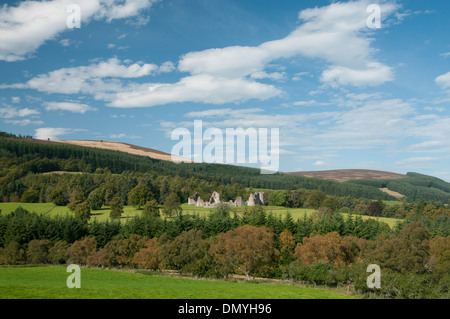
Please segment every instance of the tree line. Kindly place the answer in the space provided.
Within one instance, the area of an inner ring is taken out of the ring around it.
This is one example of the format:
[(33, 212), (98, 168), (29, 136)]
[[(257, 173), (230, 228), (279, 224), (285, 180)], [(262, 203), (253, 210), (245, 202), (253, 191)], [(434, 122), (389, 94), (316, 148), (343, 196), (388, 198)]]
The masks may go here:
[[(450, 236), (432, 235), (422, 222), (411, 221), (393, 230), (380, 225), (376, 228), (372, 228), (375, 222), (355, 219), (352, 223), (371, 225), (373, 234), (368, 236), (367, 230), (360, 233), (353, 232), (358, 226), (334, 229), (338, 225), (331, 216), (315, 216), (311, 218), (311, 224), (304, 219), (294, 221), (288, 216), (283, 218), (270, 215), (263, 217), (264, 211), (255, 206), (241, 217), (230, 215), (226, 207), (218, 207), (209, 217), (189, 216), (178, 216), (169, 220), (151, 216), (137, 217), (123, 225), (115, 221), (87, 223), (74, 217), (48, 218), (19, 209), (6, 216), (0, 216), (0, 232), (2, 240), (0, 259), (1, 264), (74, 264), (113, 268), (129, 268), (149, 270), (176, 270), (184, 274), (205, 277), (226, 278), (232, 275), (242, 275), (249, 280), (257, 277), (276, 278), (311, 284), (343, 287), (354, 292), (392, 298), (448, 298), (450, 285), (448, 274), (450, 270)], [(382, 268), (382, 288), (374, 291), (366, 287), (367, 265), (376, 263)], [(325, 227), (324, 219), (329, 220), (330, 228)]]
[(98, 170), (107, 170), (115, 174), (121, 174), (126, 171), (132, 171), (138, 173), (152, 173), (158, 175), (172, 177), (178, 176), (184, 179), (188, 179), (192, 177), (211, 183), (216, 183), (222, 185), (232, 185), (237, 184), (243, 187), (292, 190), (302, 188), (311, 190), (319, 189), (325, 193), (337, 196), (347, 196), (389, 200), (394, 198), (373, 187), (369, 186), (315, 179), (278, 173), (270, 175), (261, 175), (259, 169), (231, 165), (199, 163), (183, 163), (179, 164), (121, 152), (48, 142), (38, 142), (32, 139), (21, 139), (0, 137), (0, 190), (6, 189), (3, 193), (3, 197), (21, 196), (21, 178), (30, 174), (45, 173), (55, 171), (62, 171), (94, 173)]

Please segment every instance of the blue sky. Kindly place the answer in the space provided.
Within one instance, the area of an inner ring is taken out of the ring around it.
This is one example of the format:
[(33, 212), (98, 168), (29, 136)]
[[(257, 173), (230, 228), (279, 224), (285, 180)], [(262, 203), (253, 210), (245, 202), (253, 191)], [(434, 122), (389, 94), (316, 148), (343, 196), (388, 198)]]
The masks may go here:
[[(0, 8), (0, 126), (2, 131), (32, 135), (36, 138), (106, 140), (124, 142), (170, 152), (175, 143), (170, 137), (173, 130), (180, 127), (192, 129), (194, 120), (202, 120), (205, 127), (232, 128), (280, 128), (280, 171), (316, 170), (358, 168), (392, 171), (402, 173), (414, 171), (450, 180), (450, 42), (448, 38), (450, 5), (447, 0), (421, 1), (300, 1), (136, 0), (54, 0), (45, 2), (29, 1), (2, 1)], [(378, 4), (381, 10), (381, 28), (375, 29), (367, 27), (367, 5)], [(73, 13), (65, 11), (71, 3), (80, 6), (81, 28), (67, 28), (67, 18)]]

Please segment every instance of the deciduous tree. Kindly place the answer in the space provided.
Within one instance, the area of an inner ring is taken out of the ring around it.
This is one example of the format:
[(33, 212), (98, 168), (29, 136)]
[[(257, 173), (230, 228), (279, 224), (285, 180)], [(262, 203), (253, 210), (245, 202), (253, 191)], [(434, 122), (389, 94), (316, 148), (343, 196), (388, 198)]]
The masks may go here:
[(123, 212), (123, 202), (120, 197), (116, 195), (116, 196), (113, 197), (110, 202), (110, 218), (120, 218)]
[(27, 262), (31, 264), (45, 264), (49, 262), (49, 250), (51, 247), (51, 241), (49, 240), (44, 240), (34, 239), (36, 240), (32, 240), (28, 243), (28, 247), (26, 252)]
[(267, 227), (257, 227), (248, 225), (244, 225), (224, 233), (219, 234), (218, 242), (210, 247), (210, 252), (214, 259), (217, 263), (241, 273), (249, 280), (251, 276), (261, 275), (269, 273), (276, 259), (278, 252), (273, 246), (274, 235)]
[(334, 266), (341, 266), (344, 262), (344, 254), (342, 250), (342, 238), (337, 232), (333, 232), (325, 235), (319, 235), (309, 238), (304, 238), (303, 245), (299, 243), (295, 249), (294, 257), (298, 259), (298, 261), (307, 265), (311, 265), (320, 262), (327, 262)]
[(173, 215), (179, 214), (178, 215), (182, 213), (182, 210), (180, 200), (177, 194), (173, 193), (170, 193), (166, 198), (164, 202), (163, 209), (164, 214), (170, 217), (175, 216)]
[(140, 268), (148, 269), (157, 270), (161, 268), (161, 258), (159, 257), (160, 249), (159, 239), (155, 237), (145, 242), (145, 247), (140, 249), (134, 256), (133, 262)]
[(146, 186), (142, 184), (139, 184), (131, 190), (128, 197), (128, 203), (134, 207), (139, 209), (152, 199), (153, 196), (149, 190)]

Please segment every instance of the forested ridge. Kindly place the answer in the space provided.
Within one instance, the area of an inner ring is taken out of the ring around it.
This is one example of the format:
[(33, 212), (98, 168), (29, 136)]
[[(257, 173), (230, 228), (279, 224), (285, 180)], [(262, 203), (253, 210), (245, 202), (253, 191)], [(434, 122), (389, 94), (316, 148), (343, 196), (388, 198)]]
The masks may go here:
[(445, 202), (449, 200), (450, 196), (450, 184), (438, 178), (417, 173), (411, 172), (407, 173), (408, 178), (403, 178), (392, 180), (355, 180), (346, 182), (346, 183), (369, 186), (380, 188), (387, 188), (393, 191), (395, 191), (407, 197), (409, 201), (415, 201), (423, 199), (439, 201), (440, 200)]
[[(5, 189), (1, 183), (15, 183), (17, 179), (31, 173), (35, 174), (56, 171), (80, 172), (93, 173), (98, 169), (107, 169), (114, 174), (121, 174), (127, 171), (151, 173), (160, 176), (165, 176), (187, 178), (193, 177), (208, 182), (226, 185), (238, 184), (245, 187), (292, 190), (303, 188), (311, 190), (316, 189), (320, 190), (327, 194), (338, 196), (350, 196), (356, 198), (365, 198), (391, 200), (394, 198), (369, 184), (342, 183), (283, 174), (261, 175), (259, 169), (221, 164), (191, 163), (183, 163), (179, 164), (121, 152), (70, 145), (37, 142), (31, 139), (22, 139), (10, 137), (0, 137), (0, 162), (1, 190)], [(15, 191), (20, 198), (20, 190), (8, 185), (7, 188), (12, 192), (8, 194), (3, 193), (1, 197), (10, 196)], [(444, 200), (444, 198), (430, 198), (423, 196), (427, 200)]]

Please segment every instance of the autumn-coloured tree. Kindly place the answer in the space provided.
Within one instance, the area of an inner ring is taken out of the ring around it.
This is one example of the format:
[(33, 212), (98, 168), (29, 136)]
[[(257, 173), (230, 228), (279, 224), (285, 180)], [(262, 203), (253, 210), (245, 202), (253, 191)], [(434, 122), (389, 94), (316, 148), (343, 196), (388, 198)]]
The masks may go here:
[(430, 259), (429, 264), (431, 269), (444, 273), (449, 274), (450, 272), (450, 237), (435, 236), (430, 242)]
[(114, 267), (133, 267), (136, 265), (133, 259), (135, 255), (140, 249), (144, 247), (147, 238), (134, 234), (127, 238), (122, 240), (118, 239), (114, 239), (109, 241), (106, 245), (95, 253), (91, 255), (88, 261), (89, 264), (97, 266)]
[(296, 247), (295, 241), (295, 237), (292, 232), (287, 229), (285, 229), (279, 236), (280, 247), (281, 257), (280, 263), (283, 265), (287, 265), (288, 264), (292, 261), (292, 257), (294, 253), (295, 245)]
[(218, 241), (210, 247), (210, 253), (218, 264), (241, 273), (246, 276), (248, 281), (252, 275), (253, 276), (266, 274), (270, 271), (272, 266), (278, 255), (278, 251), (273, 246), (274, 235), (267, 227), (257, 227), (248, 225), (244, 225), (224, 233), (219, 234)]
[(427, 262), (429, 259), (430, 249), (429, 240), (431, 236), (421, 222), (411, 222), (402, 230), (398, 236), (394, 235), (388, 238), (380, 237), (377, 241), (377, 246), (369, 258), (369, 262), (376, 263), (382, 267), (386, 267), (404, 273), (422, 273), (426, 271), (428, 267)]
[(300, 262), (309, 265), (315, 264), (319, 262), (327, 262), (334, 266), (340, 266), (344, 264), (344, 254), (342, 250), (343, 240), (337, 232), (333, 232), (325, 235), (317, 235), (313, 237), (303, 239), (303, 244), (299, 243), (295, 249), (294, 257)]
[(134, 256), (140, 249), (144, 247), (147, 238), (134, 234), (127, 238), (119, 241), (115, 251), (116, 253), (116, 258), (119, 266), (130, 266), (134, 267), (134, 263), (133, 260)]
[(347, 236), (343, 238), (342, 245), (342, 249), (344, 261), (346, 265), (362, 262), (364, 254), (366, 253), (369, 244), (367, 240), (353, 236)]
[(161, 246), (160, 257), (165, 268), (180, 270), (184, 267), (202, 258), (207, 254), (208, 248), (207, 242), (203, 240), (203, 235), (202, 231), (194, 229), (183, 233), (175, 238), (172, 242), (168, 242)]
[(12, 241), (2, 250), (0, 257), (0, 264), (12, 265), (16, 265), (23, 264), (25, 261), (25, 253), (23, 249), (19, 243)]
[(147, 269), (157, 270), (161, 268), (161, 258), (159, 257), (160, 247), (159, 240), (155, 237), (145, 242), (145, 247), (140, 249), (134, 256), (133, 261), (137, 266), (137, 267)]
[(120, 240), (111, 240), (102, 248), (101, 248), (88, 257), (88, 264), (90, 265), (102, 267), (114, 267), (118, 266), (117, 260), (116, 257), (115, 249), (118, 244), (116, 243)]
[(50, 263), (55, 264), (63, 264), (67, 261), (68, 257), (68, 251), (70, 247), (70, 245), (65, 241), (57, 241), (49, 250), (48, 258)]
[(370, 216), (380, 217), (382, 213), (383, 209), (383, 207), (380, 203), (379, 201), (373, 201), (375, 202), (371, 202), (368, 207), (368, 212)]
[(71, 246), (68, 251), (69, 262), (72, 263), (82, 265), (88, 264), (89, 257), (95, 253), (97, 249), (97, 240), (93, 237), (86, 237), (82, 239), (74, 242)]
[(448, 209), (442, 208), (440, 208), (436, 210), (432, 216), (433, 220), (434, 219), (438, 216), (443, 216), (445, 215), (450, 216), (450, 209), (446, 208)]
[(45, 264), (49, 262), (48, 256), (49, 254), (49, 250), (51, 247), (51, 241), (49, 240), (39, 240), (35, 239), (37, 240), (32, 240), (28, 243), (28, 247), (26, 252), (27, 262), (31, 264)]

